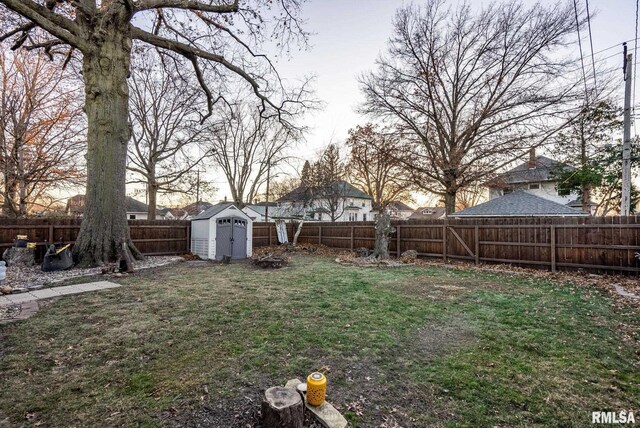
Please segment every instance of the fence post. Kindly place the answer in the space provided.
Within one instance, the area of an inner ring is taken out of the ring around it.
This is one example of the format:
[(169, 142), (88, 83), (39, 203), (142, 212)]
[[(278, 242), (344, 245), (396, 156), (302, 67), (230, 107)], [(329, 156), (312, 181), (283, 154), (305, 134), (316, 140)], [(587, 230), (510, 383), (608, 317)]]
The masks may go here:
[(552, 272), (556, 272), (556, 226), (551, 224), (550, 229), (550, 236), (551, 258), (551, 268)]
[[(271, 246), (271, 230), (270, 225), (267, 221), (266, 229), (267, 227), (268, 235), (268, 246)], [(274, 224), (275, 226), (275, 223)]]
[(444, 262), (447, 262), (447, 226), (446, 221), (445, 219), (445, 223), (442, 228), (443, 237), (442, 237), (443, 257)]
[(322, 245), (322, 226), (321, 223), (318, 227), (318, 245)]
[(189, 252), (191, 251), (190, 244), (190, 239), (191, 229), (190, 225), (185, 225), (186, 244), (186, 251), (184, 252)]
[(398, 225), (396, 227), (396, 253), (398, 258), (400, 258), (401, 254), (401, 234), (400, 236), (401, 227), (402, 226)]
[(49, 240), (48, 244), (50, 244), (54, 243), (54, 225), (50, 225), (49, 228)]
[(350, 248), (352, 252), (354, 249), (354, 226), (352, 225), (350, 229)]
[(477, 224), (475, 227), (475, 265), (479, 264), (479, 258), (480, 260), (479, 253), (480, 246), (479, 239), (479, 227)]

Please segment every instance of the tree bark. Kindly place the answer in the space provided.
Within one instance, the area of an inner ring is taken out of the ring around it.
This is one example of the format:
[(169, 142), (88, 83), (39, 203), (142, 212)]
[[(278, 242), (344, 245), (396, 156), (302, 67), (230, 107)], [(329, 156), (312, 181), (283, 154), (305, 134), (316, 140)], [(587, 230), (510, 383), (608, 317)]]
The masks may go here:
[(591, 183), (584, 183), (582, 186), (581, 196), (582, 210), (587, 213), (591, 214), (591, 199), (592, 187)]
[(267, 388), (262, 404), (262, 410), (263, 426), (266, 428), (302, 428), (304, 424), (304, 405), (299, 393), (294, 388), (278, 387)]
[(454, 213), (456, 210), (456, 197), (457, 191), (455, 190), (447, 190), (445, 193), (445, 204), (446, 214), (448, 215)]
[(296, 232), (295, 232), (292, 244), (294, 246), (298, 245), (297, 244), (298, 239), (301, 232), (304, 224), (304, 220), (302, 218), (298, 224), (298, 226)]
[(126, 172), (127, 146), (130, 135), (128, 120), (128, 89), (127, 80), (129, 69), (131, 50), (131, 38), (120, 19), (128, 23), (129, 16), (120, 17), (114, 16), (111, 23), (95, 31), (95, 49), (84, 53), (83, 64), (83, 75), (86, 97), (85, 106), (88, 122), (87, 139), (88, 143), (86, 201), (83, 221), (74, 248), (74, 258), (79, 266), (93, 266), (116, 261), (122, 258), (142, 258), (140, 254), (131, 241), (126, 214)]
[(27, 193), (25, 178), (24, 157), (25, 144), (20, 140), (20, 144), (17, 144), (18, 148), (18, 166), (17, 170), (19, 179), (18, 180), (19, 185), (18, 186), (19, 190), (18, 195), (18, 217), (27, 216), (26, 192)]
[(157, 212), (157, 184), (155, 181), (155, 175), (149, 181), (147, 185), (148, 201), (148, 220), (155, 220)]

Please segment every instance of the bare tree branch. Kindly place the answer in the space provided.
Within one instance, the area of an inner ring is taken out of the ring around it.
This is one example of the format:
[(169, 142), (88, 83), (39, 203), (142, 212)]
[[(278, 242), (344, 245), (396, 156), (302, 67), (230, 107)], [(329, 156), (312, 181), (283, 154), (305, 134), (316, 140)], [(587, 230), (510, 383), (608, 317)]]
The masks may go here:
[(235, 0), (231, 3), (219, 5), (214, 5), (203, 3), (205, 2), (190, 0), (142, 0), (138, 1), (134, 1), (135, 10), (140, 11), (151, 9), (168, 8), (183, 9), (195, 11), (211, 12), (221, 14), (238, 12), (239, 8), (239, 0)]
[(77, 24), (71, 20), (31, 0), (0, 0), (1, 3), (11, 10), (25, 17), (54, 36), (79, 49), (84, 51), (89, 49), (89, 44), (84, 40), (80, 36), (81, 31)]

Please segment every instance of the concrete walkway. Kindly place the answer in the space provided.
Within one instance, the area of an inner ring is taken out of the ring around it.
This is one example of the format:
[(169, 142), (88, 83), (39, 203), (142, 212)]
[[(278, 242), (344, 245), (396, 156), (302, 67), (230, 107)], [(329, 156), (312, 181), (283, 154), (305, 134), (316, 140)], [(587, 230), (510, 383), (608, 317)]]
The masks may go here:
[(95, 282), (56, 287), (42, 289), (23, 293), (0, 296), (0, 306), (6, 306), (14, 304), (21, 304), (38, 300), (51, 298), (100, 290), (119, 287), (122, 285), (107, 281), (100, 281)]

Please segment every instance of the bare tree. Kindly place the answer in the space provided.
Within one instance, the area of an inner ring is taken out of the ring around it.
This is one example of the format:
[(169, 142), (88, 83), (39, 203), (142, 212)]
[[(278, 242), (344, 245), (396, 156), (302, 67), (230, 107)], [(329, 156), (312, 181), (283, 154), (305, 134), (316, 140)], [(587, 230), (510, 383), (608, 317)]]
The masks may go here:
[(314, 163), (311, 169), (311, 186), (306, 190), (312, 194), (308, 197), (317, 208), (326, 210), (333, 222), (337, 221), (343, 214), (347, 205), (346, 196), (349, 190), (348, 185), (344, 180), (347, 175), (347, 166), (345, 161), (341, 157), (339, 147), (334, 144), (330, 144), (322, 154), (319, 160)]
[(129, 160), (128, 169), (138, 176), (129, 183), (141, 183), (145, 185), (148, 197), (148, 218), (155, 221), (157, 206), (157, 194), (186, 193), (193, 193), (196, 184), (194, 168), (201, 163), (207, 152), (199, 151), (197, 145), (201, 142), (204, 128), (200, 123), (199, 110), (200, 92), (181, 76), (176, 68), (179, 64), (171, 62), (164, 68), (151, 52), (134, 62), (130, 84), (130, 118), (132, 126), (132, 137), (129, 149)]
[(83, 182), (82, 155), (85, 147), (84, 118), (78, 100), (80, 93), (77, 83), (67, 74), (53, 64), (42, 54), (21, 51), (13, 53), (0, 48), (0, 163), (3, 185), (0, 191), (3, 199), (3, 215), (15, 217), (24, 217), (34, 208), (46, 209), (57, 201), (51, 192)]
[(274, 179), (270, 182), (269, 191), (269, 201), (275, 201), (298, 187), (301, 185), (301, 180), (298, 178), (289, 176), (278, 179)]
[(474, 182), (458, 190), (457, 198), (456, 203), (456, 210), (461, 210), (467, 208), (472, 207), (481, 203), (486, 196), (486, 188), (484, 182)]
[(346, 144), (350, 151), (350, 156), (348, 162), (351, 182), (371, 196), (374, 204), (382, 208), (389, 202), (396, 200), (406, 200), (410, 198), (409, 192), (412, 188), (411, 175), (405, 163), (399, 161), (398, 156), (402, 149), (402, 145), (399, 140), (396, 133), (385, 130), (378, 130), (378, 126), (370, 123), (363, 126), (358, 126), (354, 129), (349, 130), (349, 137)]
[[(226, 1), (198, 0), (0, 0), (4, 31), (0, 40), (12, 40), (14, 48), (25, 47), (29, 49), (42, 48), (50, 55), (62, 54), (71, 59), (76, 52), (82, 60), (82, 74), (85, 85), (85, 109), (88, 121), (87, 184), (87, 203), (84, 221), (74, 247), (74, 253), (80, 265), (100, 264), (122, 257), (140, 256), (130, 239), (125, 210), (127, 144), (130, 137), (128, 122), (128, 77), (134, 41), (152, 46), (176, 58), (185, 58), (206, 95), (208, 111), (213, 110), (213, 104), (224, 96), (225, 78), (232, 75), (242, 79), (260, 101), (264, 115), (274, 115), (284, 122), (291, 122), (290, 112), (304, 105), (307, 93), (304, 88), (293, 93), (285, 90), (269, 58), (256, 50), (271, 40), (285, 50), (294, 42), (306, 43), (307, 34), (303, 30), (298, 16), (302, 0), (230, 0)], [(215, 78), (219, 93), (211, 89), (207, 81)]]
[(232, 199), (241, 207), (255, 199), (261, 188), (266, 182), (270, 169), (276, 168), (288, 158), (288, 152), (300, 134), (272, 118), (265, 118), (261, 115), (258, 107), (247, 102), (237, 101), (232, 106), (222, 106), (218, 113), (215, 124), (208, 128), (208, 148), (215, 166), (223, 172), (230, 188)]
[(447, 213), (454, 212), (458, 190), (486, 177), (516, 158), (523, 156), (529, 147), (540, 145), (564, 123), (553, 119), (568, 106), (564, 103), (582, 82), (567, 81), (569, 60), (562, 58), (561, 51), (577, 28), (573, 5), (568, 3), (545, 7), (538, 3), (529, 8), (516, 1), (489, 4), (476, 13), (467, 2), (452, 10), (443, 0), (428, 0), (424, 6), (409, 5), (398, 10), (387, 54), (378, 58), (376, 70), (362, 76), (359, 80), (366, 99), (361, 111), (392, 122), (398, 126), (411, 143), (399, 158), (425, 178), (419, 183), (424, 189), (444, 196)]

